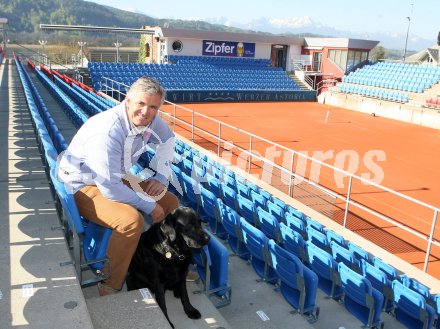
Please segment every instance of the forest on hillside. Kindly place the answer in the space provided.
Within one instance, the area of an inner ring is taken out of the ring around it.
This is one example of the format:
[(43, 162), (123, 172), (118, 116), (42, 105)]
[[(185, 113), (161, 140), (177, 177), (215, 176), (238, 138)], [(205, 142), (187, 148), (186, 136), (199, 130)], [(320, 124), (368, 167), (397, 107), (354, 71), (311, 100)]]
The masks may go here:
[[(8, 34), (8, 38), (15, 43), (27, 43), (34, 42), (40, 38), (48, 38), (48, 34), (50, 34), (51, 43), (66, 42), (66, 38), (72, 35), (72, 32), (67, 33), (59, 32), (49, 32), (40, 30), (40, 24), (81, 25), (133, 28), (139, 28), (142, 26), (167, 26), (173, 28), (201, 29), (206, 30), (251, 32), (220, 25), (216, 25), (201, 21), (191, 21), (154, 18), (150, 16), (117, 9), (112, 7), (99, 5), (91, 2), (80, 0), (0, 0), (0, 16), (9, 19)], [(87, 37), (92, 38), (97, 45), (108, 45), (109, 42), (114, 42), (114, 37), (107, 38), (102, 34), (96, 34), (88, 33)], [(140, 38), (135, 38), (137, 44)], [(144, 12), (149, 12), (147, 7)]]

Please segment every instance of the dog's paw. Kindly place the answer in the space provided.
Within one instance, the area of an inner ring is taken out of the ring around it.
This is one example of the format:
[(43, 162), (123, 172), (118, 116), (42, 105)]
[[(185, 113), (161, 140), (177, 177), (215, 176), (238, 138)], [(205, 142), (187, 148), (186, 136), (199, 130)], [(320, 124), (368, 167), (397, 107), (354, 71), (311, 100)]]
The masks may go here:
[(193, 308), (189, 310), (185, 310), (185, 312), (189, 318), (194, 319), (199, 319), (201, 318), (201, 314), (197, 309)]

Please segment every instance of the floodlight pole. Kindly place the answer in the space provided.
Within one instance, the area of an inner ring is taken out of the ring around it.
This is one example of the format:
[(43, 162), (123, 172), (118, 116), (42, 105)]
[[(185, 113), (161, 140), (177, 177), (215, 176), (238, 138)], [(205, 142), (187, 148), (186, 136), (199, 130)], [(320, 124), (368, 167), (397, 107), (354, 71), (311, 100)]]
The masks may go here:
[(406, 36), (405, 43), (404, 51), (403, 56), (403, 63), (404, 63), (406, 58), (407, 46), (409, 34), (410, 26), (411, 17), (407, 16), (409, 17), (405, 17), (408, 19), (408, 24)]
[[(41, 53), (42, 59), (48, 59), (47, 58), (44, 53), (45, 51), (44, 52), (45, 48), (45, 44), (46, 45), (48, 41), (46, 40), (38, 40), (39, 43), (42, 47), (42, 55)], [(47, 64), (47, 60), (45, 60), (44, 63), (45, 64)], [(43, 62), (42, 60), (39, 61)]]
[(42, 47), (42, 52), (44, 55), (44, 48), (48, 41), (46, 40), (38, 40), (39, 43)]
[(121, 43), (117, 40), (116, 44), (115, 42), (114, 45), (115, 46), (117, 51), (117, 55), (116, 62), (119, 62), (119, 49), (122, 45), (122, 43)]
[(413, 4), (411, 4), (410, 16), (407, 16), (406, 18), (408, 21), (407, 31), (406, 35), (404, 51), (403, 55), (403, 59), (402, 60), (404, 64), (405, 62), (407, 50), (407, 45), (409, 36), (410, 26), (412, 12), (413, 6)]
[(81, 61), (81, 67), (83, 67), (83, 60), (84, 56), (83, 47), (86, 46), (87, 42), (79, 41), (78, 42), (79, 47), (80, 45)]

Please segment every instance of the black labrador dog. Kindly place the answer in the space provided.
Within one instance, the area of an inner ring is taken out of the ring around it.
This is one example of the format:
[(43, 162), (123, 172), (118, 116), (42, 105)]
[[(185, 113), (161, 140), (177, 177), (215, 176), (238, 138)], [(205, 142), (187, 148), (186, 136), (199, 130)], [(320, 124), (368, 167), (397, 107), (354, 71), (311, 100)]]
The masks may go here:
[(190, 319), (201, 319), (201, 313), (190, 304), (186, 284), (186, 278), (193, 254), (194, 248), (199, 248), (209, 243), (209, 237), (203, 229), (199, 215), (191, 208), (179, 207), (171, 213), (160, 223), (151, 225), (149, 229), (141, 234), (139, 243), (130, 264), (126, 281), (128, 291), (147, 287), (155, 296), (156, 301), (171, 325), (174, 328), (168, 316), (165, 300), (165, 290), (172, 290), (176, 298), (180, 298), (185, 312)]

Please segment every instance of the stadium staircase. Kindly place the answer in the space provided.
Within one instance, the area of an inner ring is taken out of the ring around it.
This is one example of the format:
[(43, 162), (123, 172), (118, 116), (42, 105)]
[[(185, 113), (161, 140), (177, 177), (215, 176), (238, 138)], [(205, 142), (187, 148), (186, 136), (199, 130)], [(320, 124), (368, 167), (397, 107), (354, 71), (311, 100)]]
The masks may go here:
[(310, 90), (312, 89), (308, 86), (296, 76), (294, 72), (289, 72), (291, 73), (288, 73), (290, 77), (301, 89), (302, 90)]
[(78, 67), (78, 70), (80, 74), (81, 75), (83, 80), (82, 82), (86, 85), (90, 87), (93, 87), (92, 80), (90, 73), (88, 69), (89, 68), (83, 67)]

